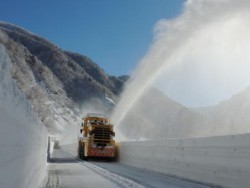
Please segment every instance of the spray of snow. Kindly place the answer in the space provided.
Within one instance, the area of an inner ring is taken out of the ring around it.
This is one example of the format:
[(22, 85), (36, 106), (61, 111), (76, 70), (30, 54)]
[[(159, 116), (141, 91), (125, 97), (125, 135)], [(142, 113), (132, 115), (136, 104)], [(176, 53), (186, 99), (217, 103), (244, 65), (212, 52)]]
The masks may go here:
[(111, 110), (113, 104), (114, 106), (114, 102), (111, 98), (106, 97), (102, 100), (98, 98), (93, 98), (88, 101), (83, 102), (79, 110), (75, 112), (74, 113), (75, 117), (73, 120), (73, 113), (72, 111), (68, 109), (69, 112), (68, 112), (61, 116), (67, 116), (63, 119), (67, 120), (67, 123), (63, 122), (62, 121), (62, 125), (67, 125), (69, 126), (64, 126), (64, 131), (60, 134), (62, 135), (56, 135), (57, 139), (60, 140), (60, 144), (65, 145), (76, 143), (78, 142), (78, 138), (80, 131), (81, 123), (83, 122), (82, 119), (86, 114), (90, 113), (103, 114), (107, 116), (109, 116), (109, 114)]
[(221, 101), (229, 98), (234, 94), (243, 90), (250, 85), (250, 76), (249, 72), (250, 68), (250, 38), (248, 37), (250, 30), (249, 20), (250, 18), (250, 2), (246, 0), (241, 0), (237, 1), (231, 0), (189, 0), (184, 5), (184, 12), (178, 17), (171, 20), (161, 20), (156, 24), (155, 31), (155, 38), (152, 47), (140, 63), (127, 86), (113, 115), (118, 131), (121, 123), (126, 117), (128, 112), (132, 110), (137, 101), (143, 96), (148, 88), (154, 86), (158, 88), (165, 93), (171, 98), (188, 107), (196, 107), (214, 105)]

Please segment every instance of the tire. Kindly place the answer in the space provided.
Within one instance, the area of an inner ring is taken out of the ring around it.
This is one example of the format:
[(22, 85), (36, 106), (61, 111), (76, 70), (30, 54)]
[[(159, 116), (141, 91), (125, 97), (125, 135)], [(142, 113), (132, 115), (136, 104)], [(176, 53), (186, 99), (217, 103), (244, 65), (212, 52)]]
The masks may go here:
[(85, 158), (84, 153), (84, 143), (81, 143), (79, 140), (78, 149), (78, 158), (80, 159), (84, 159)]

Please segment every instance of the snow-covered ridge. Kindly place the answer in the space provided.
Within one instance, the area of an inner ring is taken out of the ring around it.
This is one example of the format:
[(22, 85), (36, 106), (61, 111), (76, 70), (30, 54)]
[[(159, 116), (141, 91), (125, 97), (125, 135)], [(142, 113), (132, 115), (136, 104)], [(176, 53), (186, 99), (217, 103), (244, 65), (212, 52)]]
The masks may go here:
[(0, 44), (0, 131), (0, 187), (10, 187), (29, 188), (38, 187), (45, 175), (46, 169), (47, 131), (33, 111), (31, 106), (19, 89), (15, 81), (12, 79), (11, 74), (12, 63), (2, 44)]
[[(53, 135), (60, 135), (66, 131), (68, 133), (68, 128), (72, 125), (76, 125), (80, 121), (83, 113), (81, 109), (84, 104), (93, 102), (98, 106), (105, 106), (109, 112), (113, 107), (112, 100), (116, 101), (117, 97), (121, 90), (124, 80), (117, 77), (109, 75), (90, 59), (85, 56), (76, 53), (66, 52), (42, 37), (32, 33), (21, 27), (8, 23), (0, 21), (0, 41), (4, 46), (13, 64), (12, 76), (16, 81), (20, 89), (31, 103), (35, 112), (43, 123), (48, 129), (49, 133)], [(110, 100), (105, 98), (105, 94), (109, 96)]]
[(1, 29), (8, 30), (14, 32), (15, 32), (21, 35), (25, 35), (33, 37), (45, 42), (45, 43), (49, 43), (48, 44), (53, 46), (57, 48), (60, 48), (50, 42), (49, 40), (45, 39), (42, 37), (36, 34), (35, 34), (28, 30), (19, 26), (9, 23), (2, 21), (0, 21), (0, 23)]

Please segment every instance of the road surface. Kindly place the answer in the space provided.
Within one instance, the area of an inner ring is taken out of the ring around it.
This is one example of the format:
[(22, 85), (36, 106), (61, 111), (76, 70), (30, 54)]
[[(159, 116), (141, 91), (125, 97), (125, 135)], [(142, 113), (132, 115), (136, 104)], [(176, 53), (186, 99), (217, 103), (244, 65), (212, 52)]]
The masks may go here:
[(153, 172), (143, 169), (136, 168), (121, 164), (118, 162), (108, 162), (92, 160), (86, 161), (81, 161), (76, 158), (74, 153), (75, 151), (73, 145), (68, 145), (54, 150), (48, 164), (48, 176), (46, 181), (43, 186), (46, 188), (91, 188), (111, 188), (122, 187), (139, 188), (143, 187), (152, 188), (209, 188), (210, 186), (184, 180), (158, 173)]

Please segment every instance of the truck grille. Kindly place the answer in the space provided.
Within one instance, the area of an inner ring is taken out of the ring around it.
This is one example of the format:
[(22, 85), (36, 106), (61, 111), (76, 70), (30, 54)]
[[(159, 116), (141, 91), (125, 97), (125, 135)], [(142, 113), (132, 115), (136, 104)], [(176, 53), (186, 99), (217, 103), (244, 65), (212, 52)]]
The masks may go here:
[(107, 143), (110, 143), (111, 135), (112, 132), (109, 127), (101, 126), (99, 127), (95, 127), (95, 128), (92, 132), (94, 135), (94, 142), (97, 143), (98, 146), (106, 146)]

